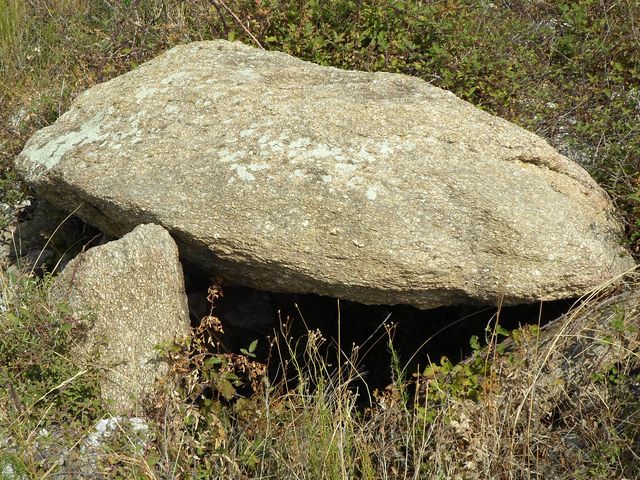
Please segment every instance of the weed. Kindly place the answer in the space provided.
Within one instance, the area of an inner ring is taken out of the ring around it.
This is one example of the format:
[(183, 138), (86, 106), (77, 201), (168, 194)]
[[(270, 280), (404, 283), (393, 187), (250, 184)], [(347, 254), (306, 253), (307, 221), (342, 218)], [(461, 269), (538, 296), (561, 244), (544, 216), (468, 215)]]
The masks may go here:
[(75, 342), (81, 337), (85, 326), (71, 319), (62, 305), (58, 310), (47, 304), (46, 293), (51, 281), (50, 277), (40, 280), (32, 276), (4, 273), (0, 278), (2, 290), (0, 323), (3, 333), (0, 344), (0, 442), (9, 442), (5, 449), (14, 460), (10, 462), (15, 469), (17, 458), (19, 465), (33, 475), (37, 472), (42, 472), (51, 466), (38, 460), (45, 441), (43, 432), (55, 432), (56, 439), (63, 434), (70, 438), (87, 429), (93, 421), (103, 414), (97, 391), (98, 373), (89, 366), (75, 363), (72, 351)]

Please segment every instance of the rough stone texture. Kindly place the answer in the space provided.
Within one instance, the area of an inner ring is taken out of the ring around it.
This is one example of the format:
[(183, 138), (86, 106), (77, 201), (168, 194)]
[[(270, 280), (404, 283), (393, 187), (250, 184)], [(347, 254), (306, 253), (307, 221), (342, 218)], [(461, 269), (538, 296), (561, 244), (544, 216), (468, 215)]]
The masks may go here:
[(111, 403), (113, 415), (136, 413), (143, 397), (151, 388), (157, 376), (166, 372), (166, 364), (157, 361), (154, 347), (160, 343), (170, 341), (189, 332), (189, 322), (182, 268), (178, 259), (178, 249), (167, 231), (156, 225), (140, 225), (121, 239), (91, 249), (72, 260), (56, 280), (51, 292), (53, 302), (67, 301), (76, 316), (90, 315), (93, 326), (81, 351), (90, 352), (95, 344), (105, 344), (101, 349), (100, 363), (106, 367), (105, 379), (101, 387), (102, 397)]
[(406, 303), (425, 308), (458, 303), (515, 303), (575, 296), (632, 266), (632, 260), (618, 247), (619, 224), (612, 219), (612, 205), (602, 190), (581, 167), (556, 152), (542, 139), (508, 122), (481, 111), (454, 96), (419, 79), (395, 74), (348, 71), (314, 65), (281, 53), (261, 51), (238, 43), (215, 41), (178, 46), (135, 70), (84, 92), (55, 124), (36, 133), (16, 162), (24, 177), (40, 194), (68, 210), (83, 204), (79, 216), (112, 234), (121, 235), (142, 222), (160, 223), (173, 234), (185, 259), (223, 274), (228, 280), (265, 290), (320, 293), (367, 303)]

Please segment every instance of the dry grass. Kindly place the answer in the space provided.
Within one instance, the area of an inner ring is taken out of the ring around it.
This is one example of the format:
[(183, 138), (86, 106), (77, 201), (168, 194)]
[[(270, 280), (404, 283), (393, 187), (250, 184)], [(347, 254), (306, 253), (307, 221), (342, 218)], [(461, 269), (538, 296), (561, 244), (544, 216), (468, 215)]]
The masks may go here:
[[(141, 436), (120, 419), (116, 431), (93, 450), (87, 450), (87, 438), (98, 421), (108, 419), (96, 389), (98, 372), (75, 362), (67, 353), (80, 331), (62, 306), (54, 310), (46, 302), (48, 279), (4, 273), (2, 277), (0, 357), (0, 439), (3, 451), (0, 462), (33, 478), (74, 478), (74, 472), (111, 478), (149, 478), (416, 479), (427, 478), (458, 479), (591, 479), (636, 478), (640, 475), (640, 280), (635, 273), (592, 292), (562, 318), (546, 326), (530, 326), (514, 331), (506, 341), (497, 342), (499, 326), (487, 332), (488, 346), (475, 348), (473, 355), (456, 366), (445, 360), (406, 379), (399, 363), (392, 361), (395, 381), (382, 392), (372, 392), (372, 406), (362, 410), (356, 395), (369, 395), (360, 384), (359, 358), (342, 356), (328, 364), (323, 347), (327, 341), (319, 331), (310, 331), (304, 339), (274, 342), (271, 355), (287, 378), (271, 384), (265, 366), (253, 360), (253, 347), (248, 345), (245, 356), (216, 351), (219, 322), (210, 314), (184, 342), (164, 347), (173, 369), (147, 404), (148, 430)], [(291, 338), (284, 330), (282, 339)]]
[[(143, 447), (126, 427), (103, 445), (101, 454), (87, 474), (102, 472), (108, 478), (133, 478), (438, 479), (607, 479), (640, 477), (639, 280), (634, 276), (593, 293), (563, 319), (543, 329), (533, 327), (515, 332), (503, 345), (489, 332), (489, 346), (458, 366), (443, 362), (407, 379), (396, 364), (396, 382), (375, 396), (371, 409), (360, 410), (353, 389), (359, 378), (358, 359), (341, 357), (338, 365), (329, 366), (320, 353), (323, 335), (310, 331), (299, 360), (282, 366), (291, 372), (291, 381), (271, 385), (262, 366), (249, 357), (216, 353), (204, 331), (167, 352), (173, 359), (174, 369), (149, 404), (150, 430)], [(507, 2), (511, 7), (485, 14), (468, 6), (474, 2), (414, 2), (429, 15), (393, 15), (401, 24), (377, 20), (390, 18), (384, 1), (363, 1), (355, 15), (322, 7), (322, 2), (287, 2), (291, 10), (279, 8), (274, 1), (158, 0), (0, 0), (0, 191), (3, 201), (18, 202), (17, 183), (11, 172), (11, 162), (33, 131), (53, 122), (82, 90), (125, 72), (174, 44), (200, 39), (238, 37), (251, 44), (253, 34), (261, 44), (324, 63), (413, 73), (456, 90), (460, 95), (554, 138), (596, 139), (585, 150), (594, 153), (594, 170), (608, 184), (615, 201), (626, 209), (630, 243), (640, 246), (637, 191), (637, 124), (635, 120), (638, 71), (632, 60), (637, 57), (637, 4), (627, 2), (573, 2), (569, 11), (557, 15), (549, 2)], [(4, 271), (0, 277), (0, 473), (7, 463), (30, 478), (75, 477), (68, 465), (82, 464), (80, 446), (96, 422), (106, 417), (87, 372), (64, 354), (69, 330), (63, 313), (45, 307), (46, 283), (32, 276), (10, 276)], [(608, 14), (601, 43), (597, 25), (580, 20), (602, 6)], [(439, 51), (429, 45), (405, 46), (422, 38), (440, 39)], [(49, 449), (38, 433), (43, 426), (56, 434)], [(299, 347), (285, 343), (274, 346), (273, 362), (279, 361), (278, 349), (285, 352)], [(62, 452), (70, 452), (78, 463), (58, 461)], [(520, 61), (521, 72), (500, 62)], [(513, 27), (533, 25), (532, 36)], [(483, 32), (483, 42), (476, 41), (475, 32)], [(252, 394), (239, 395), (250, 385)], [(540, 98), (527, 97), (540, 89)], [(37, 367), (47, 365), (46, 376)]]
[(494, 346), (482, 354), (488, 366), (477, 401), (452, 402), (447, 408), (450, 421), (439, 429), (438, 450), (441, 458), (455, 466), (455, 474), (462, 478), (622, 478), (635, 478), (640, 472), (638, 441), (640, 422), (637, 386), (640, 346), (640, 303), (637, 287), (612, 294), (610, 285), (592, 293), (563, 318), (543, 329), (531, 328), (516, 331), (504, 345), (504, 352), (498, 355)]
[[(379, 478), (402, 479), (436, 478), (459, 479), (634, 478), (640, 474), (638, 380), (640, 364), (640, 301), (637, 281), (623, 286), (607, 286), (582, 301), (576, 308), (547, 328), (529, 327), (514, 332), (506, 342), (489, 344), (460, 365), (431, 365), (424, 373), (391, 385), (383, 392), (376, 392), (373, 405), (364, 411), (358, 409), (353, 386), (358, 378), (357, 359), (344, 358), (341, 364), (329, 366), (320, 354), (323, 337), (319, 332), (309, 332), (303, 356), (292, 366), (296, 381), (271, 386), (262, 373), (246, 376), (257, 364), (207, 351), (206, 358), (226, 357), (224, 372), (235, 368), (238, 377), (257, 379), (252, 396), (223, 395), (214, 376), (204, 384), (197, 369), (183, 367), (195, 352), (177, 354), (174, 380), (159, 398), (155, 416), (166, 436), (158, 438), (157, 450), (165, 452), (164, 467), (159, 466), (158, 476), (170, 468), (179, 479), (198, 471), (215, 478), (251, 478), (316, 479)], [(185, 388), (192, 396), (185, 404)], [(208, 388), (205, 400), (197, 396)]]

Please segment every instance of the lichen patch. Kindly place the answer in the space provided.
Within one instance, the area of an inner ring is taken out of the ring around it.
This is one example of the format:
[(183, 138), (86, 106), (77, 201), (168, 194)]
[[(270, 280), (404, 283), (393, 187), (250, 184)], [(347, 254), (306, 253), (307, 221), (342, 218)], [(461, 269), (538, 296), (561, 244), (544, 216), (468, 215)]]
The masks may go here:
[(236, 175), (241, 179), (245, 181), (253, 181), (255, 180), (255, 176), (251, 173), (249, 171), (247, 166), (243, 165), (233, 164), (230, 168), (235, 171)]
[(136, 100), (136, 104), (141, 102), (146, 98), (155, 94), (158, 90), (157, 88), (143, 86), (138, 89), (135, 95)]
[(101, 133), (102, 126), (105, 118), (109, 112), (100, 112), (93, 116), (89, 121), (82, 123), (79, 130), (71, 130), (54, 140), (49, 141), (41, 147), (30, 152), (30, 160), (34, 162), (48, 170), (56, 166), (65, 154), (72, 148), (103, 140), (110, 136), (108, 133)]
[(173, 84), (179, 82), (183, 82), (192, 78), (187, 72), (182, 71), (182, 72), (178, 71), (173, 73), (161, 80), (161, 85), (168, 85)]

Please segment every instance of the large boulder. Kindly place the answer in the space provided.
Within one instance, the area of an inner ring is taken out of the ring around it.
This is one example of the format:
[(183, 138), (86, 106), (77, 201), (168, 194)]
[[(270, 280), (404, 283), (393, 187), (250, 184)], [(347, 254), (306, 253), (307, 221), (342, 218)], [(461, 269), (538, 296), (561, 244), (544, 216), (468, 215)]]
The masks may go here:
[(423, 308), (460, 303), (516, 303), (575, 296), (632, 266), (632, 259), (619, 247), (620, 226), (612, 217), (612, 205), (603, 190), (576, 164), (558, 153), (539, 137), (479, 109), (419, 79), (395, 74), (348, 71), (315, 65), (282, 53), (262, 51), (239, 43), (212, 41), (178, 46), (133, 71), (86, 91), (55, 124), (34, 134), (17, 160), (19, 171), (40, 195), (69, 210), (80, 206), (79, 216), (111, 234), (122, 235), (141, 223), (154, 222), (170, 230), (186, 260), (223, 275), (228, 281), (272, 291), (313, 292), (367, 303), (410, 304)]
[(106, 369), (100, 395), (109, 403), (111, 412), (115, 415), (139, 413), (145, 396), (150, 392), (156, 379), (167, 371), (167, 365), (159, 359), (155, 346), (189, 334), (189, 321), (182, 269), (178, 257), (178, 249), (167, 231), (156, 225), (141, 225), (120, 239), (91, 249), (72, 260), (57, 278), (51, 290), (51, 302), (66, 302), (75, 316), (88, 318), (91, 327), (83, 344), (78, 347), (79, 354), (90, 354), (98, 346), (100, 353), (100, 365)]

